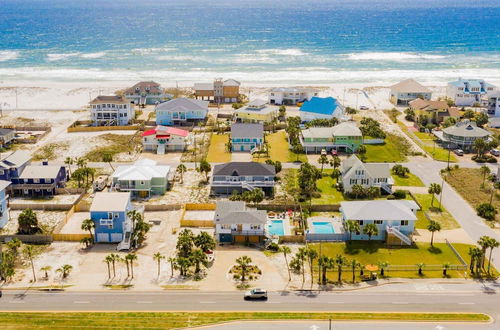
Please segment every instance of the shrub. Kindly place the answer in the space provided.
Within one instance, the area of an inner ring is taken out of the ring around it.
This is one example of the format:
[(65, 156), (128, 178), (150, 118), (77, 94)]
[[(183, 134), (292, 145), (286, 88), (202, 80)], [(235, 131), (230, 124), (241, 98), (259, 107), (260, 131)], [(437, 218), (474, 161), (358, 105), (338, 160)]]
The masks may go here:
[(477, 215), (484, 218), (488, 220), (494, 220), (497, 212), (496, 208), (492, 205), (488, 203), (483, 203), (479, 205), (476, 207)]
[(394, 200), (395, 198), (395, 196), (391, 194), (392, 195), (388, 195), (387, 198), (387, 200)]
[(279, 249), (279, 245), (276, 243), (271, 243), (267, 248), (268, 250), (277, 252)]
[(395, 199), (405, 199), (406, 197), (406, 192), (402, 190), (397, 190), (393, 192), (393, 195)]

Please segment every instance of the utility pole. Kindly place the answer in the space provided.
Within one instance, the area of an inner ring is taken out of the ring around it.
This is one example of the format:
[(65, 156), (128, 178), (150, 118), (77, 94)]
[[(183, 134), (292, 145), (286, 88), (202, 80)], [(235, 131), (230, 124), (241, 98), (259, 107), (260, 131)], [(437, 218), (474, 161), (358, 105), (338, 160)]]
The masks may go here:
[(15, 97), (16, 105), (16, 109), (18, 109), (18, 87), (16, 87), (15, 90)]

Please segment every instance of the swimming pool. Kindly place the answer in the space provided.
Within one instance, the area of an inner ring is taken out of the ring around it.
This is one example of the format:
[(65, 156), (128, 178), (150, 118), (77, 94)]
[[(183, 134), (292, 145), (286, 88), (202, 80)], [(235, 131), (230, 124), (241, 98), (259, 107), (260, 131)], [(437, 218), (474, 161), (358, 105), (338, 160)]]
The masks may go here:
[(332, 223), (328, 222), (312, 222), (314, 234), (334, 234), (335, 232)]
[(269, 222), (268, 223), (268, 231), (270, 235), (284, 236), (284, 231), (283, 220), (273, 220)]

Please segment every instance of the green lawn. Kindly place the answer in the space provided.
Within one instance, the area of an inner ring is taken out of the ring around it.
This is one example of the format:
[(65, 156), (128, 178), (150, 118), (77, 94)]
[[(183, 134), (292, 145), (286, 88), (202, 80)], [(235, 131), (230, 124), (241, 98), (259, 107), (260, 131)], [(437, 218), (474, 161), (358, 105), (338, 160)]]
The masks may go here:
[[(269, 158), (265, 157), (261, 157), (257, 158), (256, 154), (254, 160), (259, 161), (264, 161), (270, 158), (274, 161), (287, 162), (296, 162), (297, 160), (297, 155), (289, 149), (288, 141), (286, 136), (286, 132), (282, 130), (277, 132), (266, 135), (266, 140), (270, 147)], [(298, 154), (298, 160), (301, 162), (307, 162), (307, 158), (305, 154)]]
[(212, 134), (210, 141), (210, 144), (207, 156), (207, 161), (209, 162), (222, 163), (231, 161), (231, 153), (227, 149), (226, 145), (229, 141), (229, 134)]
[(393, 184), (396, 186), (414, 186), (421, 187), (425, 186), (419, 177), (411, 173), (410, 173), (405, 177), (401, 177), (397, 175), (392, 175), (393, 178), (395, 183)]
[(429, 221), (423, 212), (427, 212), (428, 216), (433, 220), (439, 222), (442, 230), (460, 228), (460, 226), (451, 214), (443, 207), (439, 211), (439, 196), (435, 197), (433, 207), (431, 207), (432, 196), (429, 194), (413, 194), (416, 199), (422, 207), (422, 210), (418, 211), (417, 214), (418, 219), (416, 223), (416, 228), (422, 229), (426, 229)]
[(137, 312), (61, 312), (55, 313), (49, 312), (39, 313), (31, 312), (27, 313), (3, 312), (0, 316), (0, 322), (3, 328), (30, 329), (35, 328), (39, 329), (94, 328), (126, 328), (171, 329), (188, 328), (240, 320), (295, 320), (299, 321), (306, 320), (372, 320), (437, 321), (489, 322), (490, 318), (487, 314), (477, 313), (414, 313), (392, 312), (275, 312)]
[[(414, 266), (418, 263), (423, 263), (427, 265), (441, 265), (448, 262), (455, 265), (460, 265), (460, 262), (451, 249), (444, 243), (435, 243), (433, 248), (427, 243), (419, 243), (411, 247), (386, 247), (383, 242), (375, 241), (355, 241), (343, 243), (321, 243), (321, 254), (331, 257), (335, 257), (341, 254), (349, 260), (355, 259), (363, 265), (372, 264), (376, 265), (380, 262), (386, 262), (390, 265), (397, 266)], [(389, 269), (385, 275), (392, 277), (419, 278), (418, 272), (414, 269), (392, 271)], [(467, 263), (468, 258), (467, 253), (469, 245), (465, 244), (454, 244), (454, 245)], [(442, 274), (441, 270), (433, 271), (426, 271), (424, 266), (424, 277), (433, 278), (441, 278)], [(450, 277), (463, 277), (463, 271), (448, 271)], [(343, 278), (347, 281), (352, 281), (352, 272), (345, 271)], [(336, 271), (329, 271), (329, 279), (336, 280)], [(319, 252), (320, 244), (311, 244)]]
[(367, 151), (366, 154), (366, 162), (403, 162), (407, 160), (405, 154), (408, 149), (403, 146), (404, 142), (408, 142), (400, 138), (393, 135), (387, 134), (387, 138), (385, 140), (385, 144), (381, 145), (365, 145)]
[(314, 198), (312, 201), (313, 204), (338, 204), (343, 201), (344, 201), (344, 197), (342, 193), (335, 188), (336, 180), (331, 178), (330, 175), (333, 169), (324, 169), (323, 173), (323, 177), (317, 181), (317, 186), (321, 194), (321, 198)]

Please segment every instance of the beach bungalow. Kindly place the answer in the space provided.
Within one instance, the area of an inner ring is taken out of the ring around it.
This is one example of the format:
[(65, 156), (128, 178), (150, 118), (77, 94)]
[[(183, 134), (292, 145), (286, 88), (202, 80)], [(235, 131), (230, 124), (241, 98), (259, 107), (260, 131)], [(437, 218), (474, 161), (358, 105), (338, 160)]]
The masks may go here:
[(274, 119), (278, 117), (278, 108), (274, 106), (268, 106), (265, 100), (257, 99), (252, 101), (245, 107), (243, 107), (234, 111), (234, 117), (236, 122), (253, 123), (270, 123)]
[(434, 101), (417, 98), (417, 99), (410, 101), (409, 104), (410, 109), (414, 110), (417, 116), (422, 115), (426, 116), (432, 120), (437, 124), (441, 123), (447, 118), (452, 117), (458, 120), (460, 117), (460, 112), (458, 108), (454, 107), (449, 107), (447, 101)]
[(19, 176), (24, 169), (30, 162), (31, 156), (27, 151), (19, 150), (7, 154), (0, 154), (0, 180), (15, 182), (19, 177)]
[(215, 236), (218, 242), (223, 243), (260, 243), (265, 237), (266, 233), (265, 231), (267, 219), (267, 212), (263, 210), (258, 210), (247, 208), (245, 202), (237, 201), (217, 201), (214, 218), (215, 228)]
[(10, 128), (0, 128), (0, 148), (4, 148), (12, 143), (15, 138), (15, 130)]
[(289, 87), (291, 88), (272, 88), (268, 95), (268, 100), (270, 104), (281, 105), (295, 105), (300, 102), (310, 101), (312, 97), (318, 96), (319, 92), (317, 89), (309, 88)]
[(156, 128), (146, 131), (142, 133), (142, 141), (143, 147), (145, 151), (152, 151), (158, 154), (163, 154), (167, 151), (175, 151), (180, 152), (184, 151), (188, 142), (189, 131), (172, 127), (158, 125)]
[(352, 190), (352, 186), (356, 185), (360, 185), (364, 188), (374, 187), (378, 187), (383, 191), (391, 195), (394, 182), (390, 170), (390, 165), (385, 163), (364, 163), (355, 155), (351, 155), (349, 158), (342, 162), (340, 170), (341, 170), (341, 179), (343, 186), (344, 193), (350, 193)]
[(208, 103), (210, 102), (200, 100), (185, 98), (177, 98), (166, 102), (158, 104), (155, 109), (156, 115), (156, 125), (165, 125), (169, 126), (176, 125), (181, 125), (190, 122), (204, 121), (208, 112)]
[(335, 117), (339, 119), (343, 118), (344, 112), (344, 108), (335, 98), (331, 97), (327, 97), (323, 98), (314, 96), (308, 101), (303, 104), (299, 110), (301, 122), (306, 122), (311, 121), (315, 119), (331, 119)]
[(162, 195), (168, 190), (168, 178), (170, 170), (170, 166), (162, 165), (157, 165), (156, 161), (148, 159), (137, 160), (133, 165), (120, 165), (115, 171), (112, 176), (112, 189), (119, 191), (131, 192), (133, 197), (150, 197), (152, 194), (157, 195)]
[(17, 195), (37, 197), (52, 196), (56, 194), (56, 189), (65, 187), (67, 176), (66, 167), (59, 165), (50, 165), (45, 161), (40, 165), (29, 165), (24, 168), (18, 179), (14, 179), (10, 189)]
[(273, 194), (276, 174), (274, 165), (265, 164), (256, 162), (230, 162), (227, 163), (215, 165), (212, 172), (211, 189), (212, 193), (216, 195), (230, 195), (235, 191), (239, 193), (252, 190), (259, 188), (263, 190), (268, 195)]
[(98, 96), (89, 103), (91, 120), (94, 126), (122, 126), (129, 125), (135, 117), (135, 113), (133, 105), (125, 97), (119, 96)]
[(11, 183), (8, 181), (0, 180), (0, 229), (4, 227), (7, 223), (9, 220), (9, 216), (8, 199), (9, 197), (7, 193), (7, 189), (8, 187)]
[(410, 101), (420, 98), (427, 100), (430, 100), (432, 96), (432, 92), (426, 87), (425, 87), (413, 79), (407, 79), (396, 84), (390, 87), (390, 100), (393, 104), (398, 105), (408, 105)]
[(224, 80), (221, 78), (216, 78), (213, 83), (194, 83), (194, 95), (196, 99), (206, 100), (211, 101), (215, 103), (232, 103), (237, 102), (240, 94), (239, 90), (240, 88), (240, 82), (233, 79)]
[[(355, 201), (341, 202), (340, 210), (344, 228), (347, 220), (357, 221), (360, 226), (360, 232), (346, 233), (354, 240), (374, 240), (385, 241), (391, 245), (412, 245), (411, 236), (414, 230), (417, 217), (416, 213), (421, 208), (412, 200), (375, 200), (373, 201)], [(371, 237), (363, 232), (364, 227), (368, 224), (375, 224), (378, 230), (378, 234)]]
[(363, 141), (362, 133), (355, 123), (351, 122), (344, 122), (332, 127), (312, 127), (301, 130), (301, 133), (299, 137), (300, 142), (306, 153), (319, 153), (323, 150), (329, 151), (334, 150), (352, 153), (356, 152), (358, 148), (362, 145)]
[(230, 138), (231, 144), (231, 149), (233, 152), (240, 151), (245, 152), (249, 152), (256, 148), (260, 147), (264, 142), (264, 133), (262, 124), (247, 124), (235, 123), (231, 125), (231, 134)]
[(153, 81), (142, 81), (129, 88), (124, 91), (125, 98), (134, 104), (143, 106), (146, 105), (154, 105), (165, 101), (172, 98), (173, 96), (169, 94), (166, 94), (160, 84)]
[(488, 114), (491, 114), (495, 116), (495, 117), (499, 117), (500, 115), (500, 91), (496, 91), (489, 93), (488, 100)]
[[(95, 223), (95, 233), (94, 238), (96, 243), (120, 243), (117, 250), (130, 249), (131, 237), (133, 230), (133, 224), (127, 213), (135, 209), (131, 202), (131, 197), (130, 192), (96, 192), (90, 208), (90, 219)], [(143, 209), (136, 209), (142, 214)]]
[(456, 106), (472, 106), (474, 105), (487, 106), (488, 102), (488, 97), (496, 88), (496, 86), (486, 82), (482, 79), (464, 79), (460, 78), (456, 81), (450, 82), (447, 85), (446, 93), (447, 97), (454, 101)]
[(474, 142), (478, 139), (489, 140), (491, 133), (484, 129), (477, 126), (476, 122), (468, 120), (463, 121), (459, 122), (452, 126), (445, 128), (441, 131), (435, 130), (432, 131), (435, 136), (445, 145), (449, 148), (459, 148), (466, 152), (472, 152), (473, 150)]

